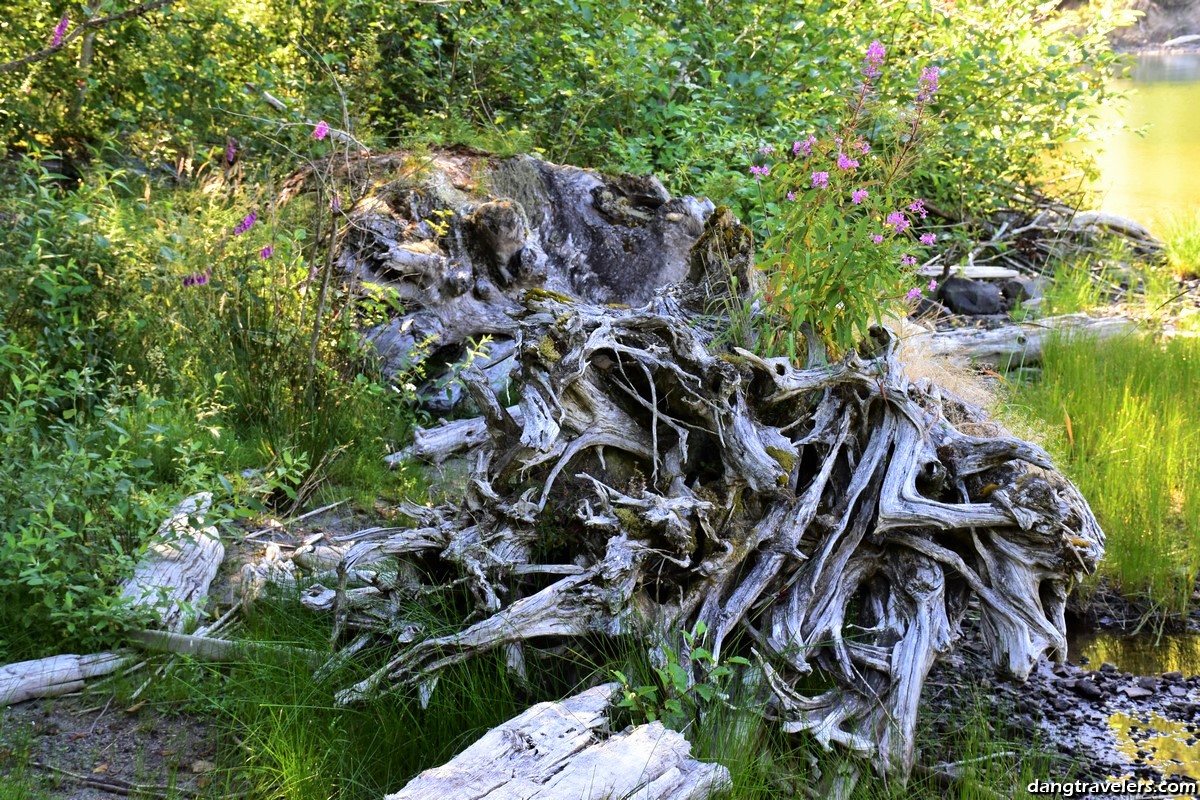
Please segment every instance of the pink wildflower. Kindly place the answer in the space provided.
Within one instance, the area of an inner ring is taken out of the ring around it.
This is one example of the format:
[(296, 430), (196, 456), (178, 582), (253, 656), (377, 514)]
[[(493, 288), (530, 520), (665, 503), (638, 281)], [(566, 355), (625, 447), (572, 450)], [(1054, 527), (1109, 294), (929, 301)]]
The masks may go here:
[(870, 79), (876, 77), (880, 74), (880, 68), (885, 56), (885, 49), (879, 41), (875, 39), (869, 46), (864, 60), (863, 73), (866, 78)]
[(932, 233), (926, 233), (919, 237), (921, 244), (928, 246), (933, 245), (936, 239), (936, 235)]
[(837, 166), (839, 170), (847, 171), (859, 167), (859, 162), (850, 158), (844, 153), (839, 152), (837, 159)]
[(65, 12), (61, 19), (54, 29), (51, 47), (56, 48), (60, 46), (69, 27), (69, 20), (68, 16)]
[(822, 188), (827, 186), (829, 173), (826, 171), (817, 171), (812, 173), (812, 186), (815, 188)]
[(922, 293), (921, 288), (917, 287), (912, 287), (906, 295), (906, 299), (910, 302), (916, 300), (921, 297)]
[(330, 126), (324, 120), (320, 120), (316, 125), (312, 134), (313, 138), (319, 140), (323, 140), (330, 131)]
[(937, 289), (938, 283), (936, 279), (932, 279), (929, 284), (928, 287), (929, 292), (933, 293)]
[(910, 255), (904, 255), (901, 260), (901, 266), (907, 267), (911, 267), (916, 266), (917, 260), (914, 256)]
[(852, 203), (858, 205), (868, 198), (869, 194), (867, 189), (859, 189), (852, 192)]
[(911, 225), (902, 212), (898, 211), (894, 211), (886, 217), (885, 224), (893, 229), (896, 234), (901, 233)]
[(273, 254), (274, 250), (272, 245), (268, 245), (260, 250), (260, 257), (264, 260), (271, 258)]

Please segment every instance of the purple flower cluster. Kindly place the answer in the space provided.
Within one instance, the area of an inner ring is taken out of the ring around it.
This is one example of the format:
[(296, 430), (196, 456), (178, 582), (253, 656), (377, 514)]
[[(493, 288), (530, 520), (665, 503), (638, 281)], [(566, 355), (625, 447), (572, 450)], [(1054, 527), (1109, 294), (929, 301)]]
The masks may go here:
[(812, 173), (812, 186), (815, 188), (822, 188), (827, 186), (829, 174), (827, 171), (817, 171)]
[(236, 138), (230, 137), (227, 141), (227, 145), (225, 151), (226, 163), (231, 166), (234, 162), (238, 151), (238, 142)]
[(211, 276), (211, 268), (204, 272), (191, 274), (183, 277), (182, 281), (183, 287), (193, 287), (207, 284)]
[(921, 244), (928, 246), (933, 245), (936, 239), (936, 235), (932, 233), (926, 233), (919, 237)]
[(871, 237), (872, 241), (876, 244), (882, 243), (884, 238), (882, 234), (873, 234)]
[(65, 12), (61, 19), (54, 29), (51, 47), (56, 48), (60, 46), (69, 27), (69, 20), (68, 16)]
[(240, 235), (248, 231), (256, 223), (257, 219), (256, 212), (252, 211), (234, 228), (233, 235)]
[(336, 191), (331, 197), (329, 205), (332, 212), (337, 212), (341, 211), (342, 207), (340, 196)]
[(774, 153), (775, 151), (774, 147), (769, 144), (764, 144), (758, 148), (757, 152), (764, 155), (769, 155)]
[(852, 203), (856, 205), (860, 204), (866, 200), (869, 196), (868, 190), (864, 189), (859, 189), (852, 192)]
[(901, 266), (907, 267), (911, 267), (916, 266), (917, 260), (914, 256), (910, 255), (906, 255), (901, 258)]
[(913, 287), (908, 291), (906, 295), (906, 299), (910, 302), (916, 300), (921, 297), (922, 293), (921, 288), (917, 287)]
[(939, 89), (939, 77), (940, 73), (939, 68), (934, 66), (924, 68), (920, 77), (918, 86), (917, 103), (922, 104), (929, 102)]
[(909, 206), (909, 210), (918, 215), (923, 219), (927, 217), (927, 211), (924, 206), (923, 200), (919, 199), (915, 199)]
[(788, 200), (794, 202), (795, 200), (795, 192), (793, 191), (789, 191), (786, 196)]
[(931, 280), (928, 286), (928, 290), (932, 293), (937, 289), (938, 283), (936, 279), (931, 279)]
[(810, 135), (806, 140), (794, 142), (792, 150), (793, 150), (793, 155), (798, 155), (802, 152), (806, 156), (811, 156), (812, 152), (812, 146), (817, 143), (816, 138)]
[(866, 78), (871, 79), (877, 77), (880, 73), (880, 68), (885, 57), (885, 50), (883, 45), (878, 40), (874, 40), (869, 46), (864, 60), (863, 73)]
[(859, 167), (859, 161), (850, 158), (844, 153), (839, 152), (837, 159), (837, 168), (843, 171), (847, 171)]
[(316, 125), (312, 134), (313, 138), (319, 140), (323, 140), (328, 134), (330, 130), (330, 126), (324, 120), (320, 120)]
[(893, 229), (896, 234), (901, 233), (911, 225), (902, 212), (898, 211), (894, 211), (889, 214), (885, 220), (885, 224)]
[(272, 245), (267, 245), (260, 250), (260, 258), (264, 260), (271, 258), (273, 254), (274, 250)]
[(751, 166), (750, 169), (751, 174), (755, 176), (755, 181), (761, 181), (762, 178), (769, 175), (770, 168), (767, 166)]

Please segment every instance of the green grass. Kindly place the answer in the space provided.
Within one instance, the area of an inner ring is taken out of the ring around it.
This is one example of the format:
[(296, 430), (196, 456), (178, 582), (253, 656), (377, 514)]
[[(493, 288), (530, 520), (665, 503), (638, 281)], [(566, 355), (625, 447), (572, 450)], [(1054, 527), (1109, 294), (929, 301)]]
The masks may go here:
[(1200, 210), (1196, 210), (1190, 217), (1181, 215), (1170, 218), (1162, 226), (1166, 252), (1167, 265), (1174, 274), (1184, 278), (1200, 278)]
[[(560, 699), (600, 680), (611, 680), (613, 668), (625, 671), (634, 682), (655, 680), (649, 660), (631, 639), (594, 638), (547, 659), (529, 658), (530, 680), (524, 684), (506, 673), (500, 657), (485, 657), (443, 673), (427, 709), (421, 710), (411, 691), (379, 699), (359, 708), (337, 708), (333, 701), (333, 690), (364, 674), (364, 667), (351, 667), (322, 684), (313, 684), (310, 667), (301, 660), (275, 657), (231, 665), (207, 665), (186, 661), (153, 686), (145, 712), (180, 711), (219, 720), (220, 743), (214, 780), (202, 796), (216, 798), (236, 793), (265, 800), (358, 800), (397, 790), (419, 771), (446, 762), (488, 730), (539, 701)], [(747, 682), (735, 682), (730, 690), (730, 704), (703, 704), (704, 711), (680, 726), (699, 759), (718, 762), (730, 769), (734, 787), (729, 800), (765, 800), (792, 795), (802, 786), (820, 787), (819, 774), (833, 775), (845, 764), (804, 737), (788, 736), (759, 715), (761, 688)], [(967, 687), (960, 713), (944, 719), (923, 714), (918, 747), (926, 761), (967, 759), (1016, 750), (1020, 756), (985, 760), (949, 793), (960, 798), (988, 797), (980, 786), (1009, 797), (1024, 797), (1023, 788), (1033, 777), (1054, 774), (1044, 761), (993, 727), (996, 713), (982, 689)], [(299, 609), (295, 597), (275, 596), (260, 601), (237, 638), (280, 642), (327, 651), (328, 620)], [(915, 774), (906, 785), (867, 774), (853, 793), (855, 800), (946, 797), (948, 789), (930, 777)], [(411, 606), (405, 617), (424, 623), (431, 633), (445, 632), (461, 609)], [(613, 727), (644, 721), (618, 710)], [(387, 656), (377, 652), (375, 664)]]
[(1181, 337), (1162, 345), (1145, 336), (1127, 336), (1101, 344), (1080, 340), (1050, 343), (1046, 348), (1041, 382), (1013, 389), (1012, 405), (1027, 411), (1046, 424), (1050, 438), (1048, 444), (1067, 473), (1089, 501), (1107, 535), (1106, 555), (1099, 572), (1127, 597), (1144, 597), (1165, 611), (1178, 613), (1187, 610), (1200, 566), (1200, 410), (1200, 341)]

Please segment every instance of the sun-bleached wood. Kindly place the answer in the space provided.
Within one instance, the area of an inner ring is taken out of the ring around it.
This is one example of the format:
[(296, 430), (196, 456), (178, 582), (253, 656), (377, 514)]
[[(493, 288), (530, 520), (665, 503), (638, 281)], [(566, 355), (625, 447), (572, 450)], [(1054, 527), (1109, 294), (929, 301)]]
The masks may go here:
[[(705, 624), (704, 647), (722, 661), (736, 632), (739, 654), (757, 657), (772, 693), (771, 713), (785, 729), (862, 756), (878, 771), (907, 776), (911, 766), (921, 688), (933, 663), (953, 645), (969, 600), (976, 597), (995, 666), (1023, 678), (1042, 654), (1066, 657), (1064, 603), (1073, 582), (1095, 569), (1105, 538), (1086, 502), (1038, 446), (1012, 438), (975, 408), (926, 381), (911, 383), (898, 362), (896, 340), (885, 331), (836, 363), (824, 363), (819, 346), (805, 365), (716, 346), (685, 291), (662, 293), (644, 309), (593, 306), (547, 293), (529, 292), (517, 336), (515, 386), (520, 418), (502, 406), (482, 378), (470, 383), (483, 421), (451, 423), (467, 442), (442, 434), (444, 453), (464, 450), (472, 469), (464, 495), (440, 507), (403, 506), (414, 527), (355, 539), (340, 569), (346, 575), (397, 558), (454, 580), (398, 590), (378, 583), (379, 594), (326, 589), (314, 606), (334, 605), (345, 629), (398, 641), (397, 654), (380, 670), (337, 695), (346, 704), (412, 685), (430, 687), (443, 668), (496, 649), (524, 664), (545, 643), (586, 636), (631, 634), (688, 654), (680, 633)], [(464, 590), (476, 609), (460, 631), (433, 637), (404, 617), (404, 596)], [(800, 689), (810, 672), (824, 672), (828, 687), (818, 692)]]
[(422, 772), (400, 791), (386, 796), (385, 800), (550, 800), (555, 797), (574, 800), (608, 800), (615, 797), (645, 800), (703, 800), (731, 787), (729, 772), (721, 765), (697, 762), (690, 757), (690, 745), (682, 735), (655, 722), (610, 735), (607, 729), (608, 708), (617, 684), (603, 684), (557, 703), (540, 703), (487, 733), (448, 763)]

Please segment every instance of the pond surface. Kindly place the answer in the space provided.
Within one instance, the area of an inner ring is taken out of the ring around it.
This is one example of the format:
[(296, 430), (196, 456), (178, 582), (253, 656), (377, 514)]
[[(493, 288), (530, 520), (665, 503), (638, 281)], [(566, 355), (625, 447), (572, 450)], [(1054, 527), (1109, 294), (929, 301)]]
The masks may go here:
[(1127, 128), (1117, 131), (1105, 142), (1097, 144), (1101, 178), (1095, 183), (1100, 209), (1139, 220), (1161, 236), (1164, 224), (1173, 217), (1189, 217), (1200, 210), (1200, 52), (1172, 54), (1144, 54), (1137, 57), (1126, 79), (1118, 82), (1120, 89), (1131, 90), (1127, 107), (1109, 107), (1103, 111), (1113, 122), (1123, 119)]
[(1121, 671), (1141, 676), (1154, 676), (1177, 671), (1187, 676), (1200, 674), (1200, 634), (1192, 633), (1158, 636), (1148, 633), (1131, 636), (1118, 636), (1110, 633), (1099, 632), (1074, 635), (1069, 638), (1069, 661), (1095, 670), (1105, 663), (1111, 663)]

